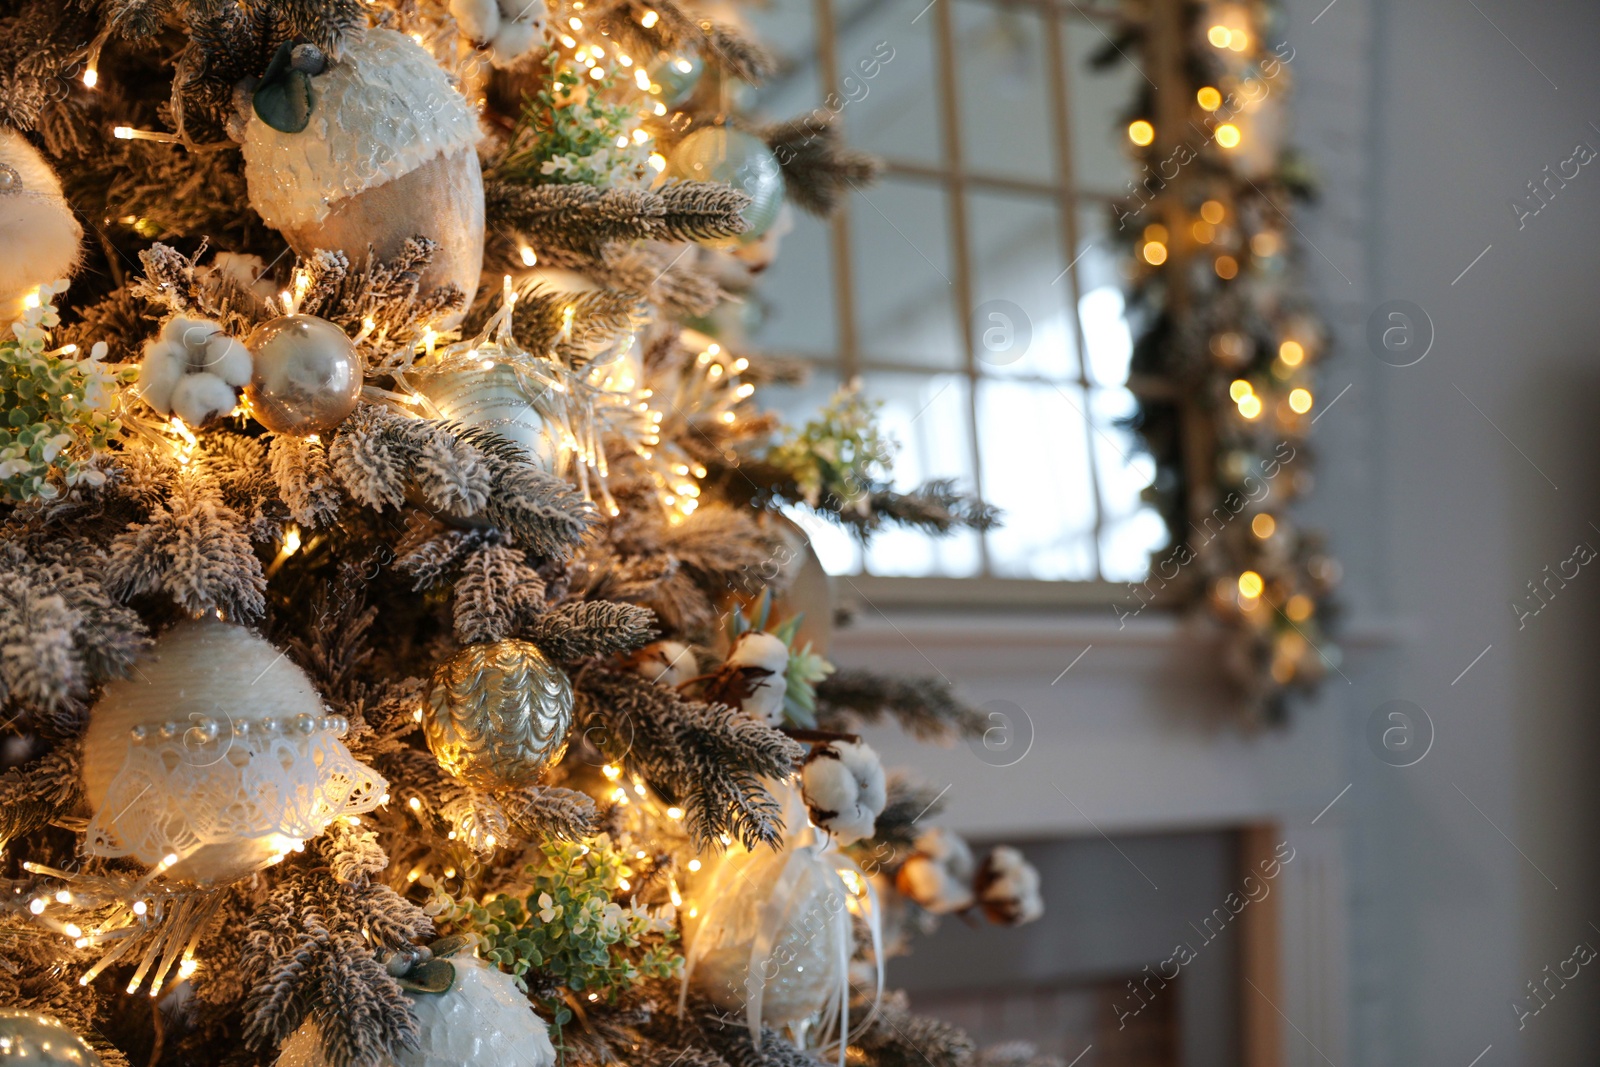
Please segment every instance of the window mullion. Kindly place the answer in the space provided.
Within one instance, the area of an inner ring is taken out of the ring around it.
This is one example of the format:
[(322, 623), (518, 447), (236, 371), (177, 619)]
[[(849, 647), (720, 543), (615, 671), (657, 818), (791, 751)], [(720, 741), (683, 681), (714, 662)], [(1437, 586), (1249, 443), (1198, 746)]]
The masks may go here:
[[(933, 5), (939, 63), (939, 103), (945, 157), (948, 169), (946, 186), (949, 205), (954, 276), (952, 280), (968, 388), (967, 414), (974, 490), (982, 498), (983, 484), (977, 407), (979, 380), (973, 332), (969, 320), (974, 304), (966, 209), (966, 194), (958, 96), (953, 0)], [(978, 538), (981, 574), (992, 575), (987, 535), (980, 534)]]

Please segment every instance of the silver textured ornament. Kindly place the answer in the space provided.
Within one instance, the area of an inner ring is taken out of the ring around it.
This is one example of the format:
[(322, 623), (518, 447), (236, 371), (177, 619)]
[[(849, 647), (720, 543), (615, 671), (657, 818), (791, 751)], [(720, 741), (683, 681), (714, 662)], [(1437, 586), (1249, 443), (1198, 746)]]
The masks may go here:
[(247, 391), (255, 419), (273, 431), (301, 437), (333, 430), (355, 409), (364, 382), (361, 356), (345, 332), (331, 322), (311, 315), (297, 314), (272, 319), (254, 330), (247, 343), (253, 357), (253, 377)]
[(490, 430), (518, 445), (544, 470), (554, 470), (560, 455), (560, 443), (537, 404), (547, 388), (519, 373), (512, 363), (487, 356), (481, 361), (415, 378), (412, 383), (438, 410), (443, 417), (467, 427)]
[(103, 1061), (80, 1036), (56, 1019), (42, 1013), (10, 1008), (0, 1008), (0, 1063), (32, 1064), (36, 1067), (99, 1067)]
[(714, 126), (695, 131), (678, 143), (671, 153), (666, 172), (668, 176), (687, 180), (719, 182), (733, 186), (751, 197), (751, 203), (742, 213), (750, 228), (733, 240), (738, 245), (758, 240), (776, 222), (783, 203), (784, 183), (780, 165), (775, 155), (761, 139), (743, 131), (721, 126)]
[(470, 645), (437, 670), (424, 711), (423, 727), (430, 748), (444, 770), (472, 785), (487, 789), (532, 784), (563, 755), (572, 721), (573, 695), (568, 677), (532, 643), (509, 638), (494, 643)]

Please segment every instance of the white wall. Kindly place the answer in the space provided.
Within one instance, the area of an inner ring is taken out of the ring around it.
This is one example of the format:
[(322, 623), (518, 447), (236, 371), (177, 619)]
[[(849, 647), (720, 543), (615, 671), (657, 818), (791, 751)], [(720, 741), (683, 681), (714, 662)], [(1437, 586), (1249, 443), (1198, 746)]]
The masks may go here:
[[(973, 833), (1032, 836), (1214, 826), (1265, 818), (1282, 820), (1307, 860), (1287, 887), (1285, 1063), (1383, 1065), (1592, 1065), (1600, 1039), (1600, 969), (1592, 964), (1519, 1032), (1512, 1002), (1583, 939), (1600, 946), (1595, 754), (1600, 736), (1592, 642), (1600, 601), (1600, 568), (1588, 567), (1521, 631), (1509, 603), (1582, 540), (1600, 548), (1600, 303), (1592, 261), (1600, 239), (1600, 167), (1588, 166), (1521, 232), (1508, 201), (1583, 141), (1600, 149), (1600, 5), (1499, 0), (1289, 0), (1283, 35), (1295, 48), (1297, 136), (1324, 179), (1324, 199), (1301, 223), (1312, 245), (1304, 260), (1338, 340), (1322, 396), (1352, 387), (1317, 425), (1319, 487), (1309, 512), (1330, 531), (1346, 567), (1349, 657), (1320, 700), (1281, 731), (1250, 735), (1223, 725), (1228, 699), (1209, 678), (1205, 636), (1170, 621), (1117, 630), (1104, 619), (866, 617), (835, 649), (840, 660), (952, 677), (972, 701), (1012, 700), (1033, 720), (1035, 745), (1019, 764), (993, 768), (966, 749), (929, 753), (883, 735), (873, 740), (938, 784), (951, 781), (949, 822)], [(1365, 320), (1380, 301), (1411, 299), (1431, 315), (1438, 339), (1424, 362), (1403, 370), (1381, 364), (1366, 347)], [(1422, 763), (1400, 770), (1377, 761), (1363, 736), (1369, 714), (1389, 699), (1413, 700), (1432, 716), (1437, 742)], [(1055, 676), (1089, 644), (1095, 647), (1059, 682)]]

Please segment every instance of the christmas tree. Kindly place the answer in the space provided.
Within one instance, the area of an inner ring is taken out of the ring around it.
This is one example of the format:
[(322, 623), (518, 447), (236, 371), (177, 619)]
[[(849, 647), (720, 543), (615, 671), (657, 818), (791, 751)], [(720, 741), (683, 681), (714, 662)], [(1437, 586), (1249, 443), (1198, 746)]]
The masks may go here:
[(12, 328), (1, 346), (0, 693), (7, 705), (0, 793), (0, 1054), (73, 1064), (592, 1065), (786, 1067), (819, 1058), (861, 1065), (1027, 1063), (1016, 1047), (988, 1054), (883, 987), (883, 962), (937, 915), (959, 912), (1013, 925), (1039, 915), (1037, 875), (1012, 848), (979, 857), (936, 825), (937, 795), (882, 766), (857, 729), (887, 718), (930, 740), (981, 731), (982, 721), (941, 684), (834, 669), (825, 656), (834, 618), (819, 563), (783, 508), (808, 508), (867, 538), (884, 524), (983, 529), (997, 516), (947, 482), (896, 492), (870, 402), (847, 390), (802, 427), (787, 428), (752, 394), (793, 372), (752, 359), (719, 307), (750, 295), (793, 209), (825, 215), (877, 165), (844, 145), (829, 115), (752, 116), (739, 105), (774, 65), (736, 10), (647, 0), (177, 0), (7, 0), (0, 12), (0, 314)]

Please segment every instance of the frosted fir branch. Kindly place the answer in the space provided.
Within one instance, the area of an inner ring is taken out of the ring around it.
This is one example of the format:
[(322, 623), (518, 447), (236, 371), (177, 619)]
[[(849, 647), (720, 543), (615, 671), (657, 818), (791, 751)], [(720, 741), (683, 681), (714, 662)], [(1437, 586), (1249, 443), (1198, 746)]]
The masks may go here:
[(654, 615), (649, 609), (630, 604), (601, 601), (588, 601), (565, 604), (534, 619), (523, 631), (523, 635), (538, 646), (552, 659), (561, 663), (576, 663), (586, 659), (623, 653), (643, 646), (657, 635)]
[(775, 845), (783, 833), (781, 808), (763, 785), (762, 778), (786, 778), (804, 755), (804, 748), (770, 726), (721, 706), (694, 702), (638, 676), (589, 666), (575, 677), (575, 725), (599, 725), (607, 737), (630, 740), (625, 753), (605, 753), (640, 773), (658, 792), (685, 810), (685, 827), (699, 848), (715, 847), (721, 834), (732, 835), (752, 849), (760, 844)]
[(495, 535), (490, 531), (449, 526), (422, 512), (413, 512), (407, 519), (406, 530), (396, 548), (396, 569), (414, 579), (413, 590), (420, 592), (434, 587), (453, 575), (466, 555)]
[(745, 232), (750, 227), (742, 214), (750, 205), (751, 199), (746, 193), (724, 184), (706, 181), (670, 181), (656, 190), (664, 208), (655, 230), (646, 236), (659, 240), (678, 241), (695, 241), (730, 238)]
[(698, 257), (684, 256), (680, 245), (660, 242), (645, 242), (636, 244), (606, 246), (598, 262), (590, 265), (590, 271), (610, 287), (642, 293), (671, 317), (690, 318), (707, 315), (727, 296), (715, 277), (697, 268)]
[(552, 839), (576, 842), (593, 835), (598, 829), (599, 819), (594, 802), (586, 793), (558, 787), (530, 786), (502, 792), (497, 796), (514, 830), (526, 840)]
[(79, 746), (65, 742), (35, 760), (9, 769), (0, 775), (0, 846), (32, 833), (75, 808), (83, 797)]
[(277, 539), (291, 516), (279, 493), (268, 459), (268, 443), (260, 438), (249, 437), (222, 429), (215, 429), (198, 435), (199, 447), (194, 462), (214, 479), (224, 503), (241, 517), (252, 541), (265, 542)]
[[(452, 283), (424, 292), (421, 279), (438, 251), (437, 241), (414, 235), (406, 240), (398, 254), (387, 260), (378, 259), (371, 245), (357, 268), (342, 251), (320, 251), (298, 261), (296, 269), (306, 280), (305, 293), (299, 302), (300, 311), (330, 320), (350, 334), (367, 333), (389, 349), (409, 351), (411, 343), (421, 338), (428, 325), (467, 306), (475, 294), (463, 292)], [(379, 356), (368, 369), (369, 373), (389, 369), (395, 358)]]
[(899, 678), (879, 675), (866, 670), (846, 668), (837, 671), (816, 685), (818, 727), (827, 730), (848, 731), (892, 717), (908, 732), (923, 740), (940, 740), (961, 737), (981, 737), (989, 724), (983, 715), (957, 699), (948, 682), (933, 678)]
[(746, 36), (733, 26), (719, 22), (713, 23), (706, 33), (706, 47), (701, 54), (707, 61), (727, 74), (751, 85), (760, 85), (773, 75), (778, 65), (772, 53), (756, 39)]
[(73, 5), (64, 5), (47, 0), (25, 0), (8, 5), (0, 21), (0, 104), (0, 120), (6, 126), (26, 130), (34, 129), (45, 115), (59, 109), (61, 77), (69, 69), (80, 46), (93, 35), (90, 13)]
[(265, 580), (240, 516), (223, 502), (216, 481), (195, 466), (183, 467), (172, 481), (168, 498), (153, 508), (148, 521), (117, 536), (112, 543), (107, 573), (107, 588), (121, 600), (154, 593), (163, 594), (193, 616), (217, 612), (234, 621), (258, 618), (264, 610)]
[(519, 453), (515, 459), (503, 453), (488, 452), (492, 480), (490, 499), (483, 515), (536, 559), (565, 559), (599, 520), (598, 510), (567, 482), (534, 467), (513, 447), (511, 451)]
[(85, 546), (78, 546), (74, 563), (36, 561), (15, 543), (0, 549), (0, 700), (50, 712), (69, 711), (99, 683), (124, 676), (150, 643), (144, 626), (135, 613), (117, 603), (103, 581), (104, 559)]
[(518, 344), (529, 352), (551, 355), (575, 367), (588, 359), (594, 347), (639, 330), (648, 320), (644, 299), (640, 293), (607, 289), (577, 294), (558, 292), (544, 287), (541, 282), (519, 293), (513, 331)]
[(577, 184), (530, 185), (504, 180), (486, 182), (486, 212), (491, 221), (523, 235), (538, 250), (565, 250), (596, 255), (608, 243), (649, 239), (677, 240), (736, 236), (748, 227), (741, 213), (751, 203), (748, 195), (723, 184), (706, 182), (672, 182), (657, 190)]
[(858, 847), (882, 863), (883, 855), (878, 846), (888, 845), (894, 863), (904, 853), (911, 849), (916, 839), (943, 810), (943, 792), (918, 781), (898, 770), (888, 773), (886, 785), (887, 803), (875, 821), (872, 838)]
[(851, 191), (875, 182), (882, 172), (882, 162), (875, 157), (846, 146), (835, 123), (836, 113), (818, 109), (789, 120), (760, 128), (754, 132), (772, 149), (782, 168), (786, 197), (799, 208), (819, 217), (827, 217), (842, 203)]
[(405, 501), (407, 437), (396, 430), (396, 425), (406, 417), (375, 405), (365, 405), (358, 408), (341, 424), (328, 452), (331, 466), (347, 492), (357, 501), (378, 510), (399, 506)]
[(912, 1013), (904, 993), (891, 993), (882, 998), (878, 1012), (859, 1037), (854, 1038), (851, 1044), (859, 1046), (872, 1067), (972, 1067), (976, 1058), (976, 1045), (965, 1032), (944, 1021)]
[(537, 610), (543, 598), (546, 583), (526, 563), (523, 551), (504, 545), (491, 543), (480, 546), (467, 555), (454, 586), (454, 627), (457, 639), (464, 643), (493, 642), (508, 637)]
[[(317, 842), (317, 854), (326, 867), (295, 866), (284, 870), (245, 928), (239, 968), (250, 989), (243, 1004), (245, 1045), (260, 1051), (278, 1045), (310, 1017), (319, 1025), (328, 1062), (344, 1067), (377, 1067), (394, 1049), (415, 1047), (420, 1033), (405, 994), (374, 952), (401, 948), (433, 933), (432, 921), (421, 910), (384, 885), (371, 883), (359, 870), (372, 859), (362, 846), (335, 837)], [(333, 878), (333, 865), (353, 877), (349, 882)]]
[(295, 521), (311, 530), (331, 523), (337, 516), (344, 497), (330, 462), (325, 444), (305, 438), (281, 434), (273, 436), (269, 450), (269, 467), (279, 496)]
[[(960, 529), (986, 531), (999, 526), (1003, 514), (1001, 510), (959, 490), (953, 479), (936, 479), (926, 482), (906, 494), (882, 488), (871, 494), (870, 513), (879, 523), (886, 522), (942, 535)], [(847, 514), (846, 521), (855, 522)]]

